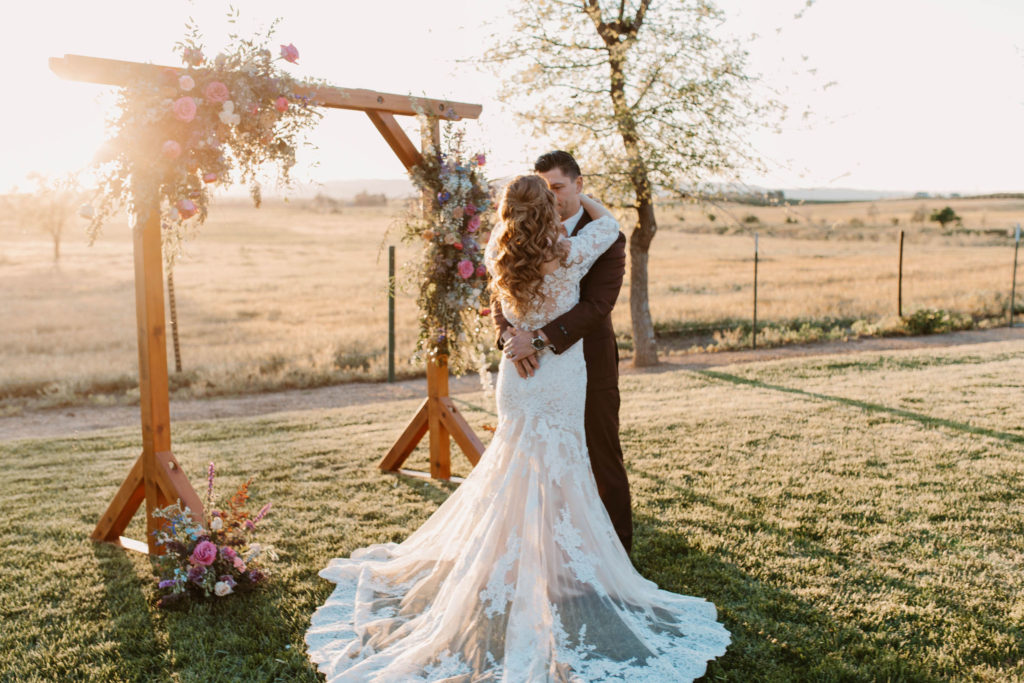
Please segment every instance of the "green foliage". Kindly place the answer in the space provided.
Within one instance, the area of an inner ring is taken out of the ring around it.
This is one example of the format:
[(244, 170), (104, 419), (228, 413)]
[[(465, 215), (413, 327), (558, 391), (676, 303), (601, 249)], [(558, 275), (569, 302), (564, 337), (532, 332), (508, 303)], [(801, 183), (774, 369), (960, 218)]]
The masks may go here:
[(938, 222), (944, 229), (948, 223), (956, 222), (959, 223), (962, 219), (951, 207), (947, 206), (942, 209), (933, 211), (929, 217), (929, 221)]
[(908, 333), (915, 335), (922, 335), (947, 332), (955, 330), (969, 329), (974, 325), (971, 317), (955, 314), (943, 309), (926, 309), (918, 310), (904, 320)]
[(760, 224), (760, 219), (757, 215), (753, 214), (748, 214), (743, 217), (743, 223), (748, 224)]

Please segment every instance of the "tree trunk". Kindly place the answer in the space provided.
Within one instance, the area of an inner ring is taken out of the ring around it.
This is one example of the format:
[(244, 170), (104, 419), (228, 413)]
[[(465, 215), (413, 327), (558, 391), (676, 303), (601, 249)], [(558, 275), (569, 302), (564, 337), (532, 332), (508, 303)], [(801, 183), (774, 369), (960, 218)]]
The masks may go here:
[(54, 262), (59, 264), (60, 254), (60, 235), (56, 233), (53, 237), (53, 254)]
[(651, 366), (659, 363), (652, 319), (649, 306), (648, 277), (649, 247), (656, 229), (656, 225), (653, 205), (649, 202), (642, 202), (638, 209), (638, 221), (629, 239), (630, 265), (630, 307), (634, 347), (633, 365), (637, 367)]

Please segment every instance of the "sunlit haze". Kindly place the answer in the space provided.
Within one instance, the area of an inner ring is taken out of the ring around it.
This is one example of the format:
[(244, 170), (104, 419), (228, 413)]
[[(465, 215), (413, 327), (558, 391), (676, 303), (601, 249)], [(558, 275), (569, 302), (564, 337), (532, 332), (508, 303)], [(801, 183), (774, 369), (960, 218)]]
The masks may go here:
[[(809, 8), (794, 0), (723, 0), (735, 35), (760, 34), (750, 45), (753, 71), (762, 74), (788, 105), (793, 114), (780, 135), (758, 133), (754, 141), (771, 166), (768, 176), (745, 176), (746, 182), (773, 187), (844, 187), (882, 190), (978, 193), (1021, 190), (1024, 185), (1024, 126), (1024, 2), (1011, 0), (820, 0)], [(549, 141), (529, 140), (495, 98), (498, 80), (466, 63), (486, 50), (488, 33), (506, 28), (506, 3), (463, 0), (322, 3), (303, 0), (282, 3), (242, 2), (242, 34), (281, 16), (277, 39), (298, 46), (300, 59), (294, 74), (321, 77), (336, 85), (483, 103), (481, 121), (464, 123), (473, 138), (490, 151), (492, 176), (524, 170)], [(210, 54), (226, 41), (225, 3), (108, 1), (88, 3), (63, 1), (21, 4), (1, 30), (8, 57), (5, 78), (10, 96), (2, 114), (5, 134), (0, 172), (0, 191), (23, 183), (28, 171), (54, 173), (86, 166), (104, 137), (104, 120), (113, 103), (110, 87), (59, 80), (48, 68), (47, 58), (69, 53), (176, 65), (172, 47), (190, 14), (201, 22)], [(404, 169), (361, 112), (329, 111), (310, 141), (319, 149), (302, 151), (299, 179), (404, 178)]]

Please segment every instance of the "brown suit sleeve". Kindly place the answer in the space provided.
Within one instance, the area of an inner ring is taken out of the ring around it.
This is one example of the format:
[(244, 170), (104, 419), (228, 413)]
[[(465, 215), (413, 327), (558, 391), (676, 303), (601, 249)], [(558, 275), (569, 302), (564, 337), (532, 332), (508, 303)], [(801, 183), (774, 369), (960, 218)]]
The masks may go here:
[(620, 232), (616, 240), (595, 262), (581, 282), (580, 301), (570, 310), (549, 323), (542, 330), (552, 344), (555, 353), (561, 353), (595, 329), (599, 323), (611, 313), (621, 288), (624, 276), (626, 259), (625, 251), (626, 237)]
[(504, 318), (500, 303), (495, 297), (492, 307), (492, 314), (496, 328), (496, 338), (495, 345), (497, 349), (502, 350), (504, 343), (502, 339), (502, 333), (512, 325)]

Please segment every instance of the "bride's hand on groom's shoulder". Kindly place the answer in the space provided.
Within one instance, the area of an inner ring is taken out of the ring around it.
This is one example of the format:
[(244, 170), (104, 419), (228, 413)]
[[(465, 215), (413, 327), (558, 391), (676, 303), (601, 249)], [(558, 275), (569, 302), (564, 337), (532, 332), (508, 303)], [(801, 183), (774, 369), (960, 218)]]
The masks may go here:
[(604, 216), (611, 216), (611, 213), (598, 201), (588, 195), (582, 193), (579, 195), (582, 206), (586, 212), (587, 212), (591, 219), (595, 220)]

